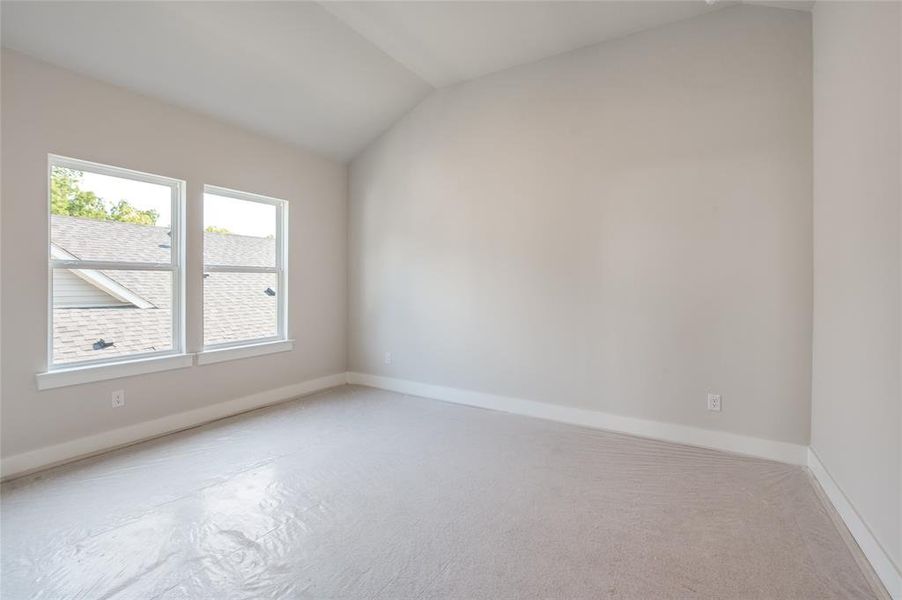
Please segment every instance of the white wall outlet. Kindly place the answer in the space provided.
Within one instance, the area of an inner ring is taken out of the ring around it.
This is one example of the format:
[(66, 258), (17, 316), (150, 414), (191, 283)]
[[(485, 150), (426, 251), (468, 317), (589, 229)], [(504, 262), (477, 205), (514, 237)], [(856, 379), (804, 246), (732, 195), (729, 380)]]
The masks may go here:
[(384, 364), (388, 365), (392, 364), (392, 353), (387, 351), (384, 355)]
[(125, 406), (125, 394), (124, 390), (117, 390), (112, 392), (112, 396), (111, 396), (113, 408), (119, 408)]
[(720, 412), (722, 408), (721, 395), (709, 393), (707, 396), (707, 409), (710, 411), (715, 411)]

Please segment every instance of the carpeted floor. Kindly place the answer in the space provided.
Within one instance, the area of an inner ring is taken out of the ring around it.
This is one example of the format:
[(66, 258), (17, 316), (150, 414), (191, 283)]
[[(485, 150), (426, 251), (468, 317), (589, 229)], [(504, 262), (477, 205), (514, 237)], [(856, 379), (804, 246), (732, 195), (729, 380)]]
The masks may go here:
[(17, 480), (2, 486), (2, 598), (38, 598), (324, 598), (587, 599), (726, 598), (844, 599), (883, 597), (803, 468), (362, 388), (343, 387)]

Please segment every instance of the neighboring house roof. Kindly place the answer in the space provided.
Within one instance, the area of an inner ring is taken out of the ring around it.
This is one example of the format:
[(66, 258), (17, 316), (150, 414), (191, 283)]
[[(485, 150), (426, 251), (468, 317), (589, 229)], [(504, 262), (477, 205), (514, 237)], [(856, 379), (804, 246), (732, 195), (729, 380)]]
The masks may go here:
[[(73, 269), (67, 271), (126, 304), (122, 306), (67, 307), (60, 301), (53, 311), (54, 343), (54, 361), (60, 363), (170, 349), (172, 333), (171, 276), (167, 271), (100, 271)], [(266, 293), (267, 288), (277, 292), (277, 275), (269, 273), (215, 273), (204, 273), (205, 310), (204, 315), (205, 343), (211, 344), (276, 335), (277, 298)], [(52, 255), (56, 258), (115, 261), (168, 263), (170, 258), (169, 228), (54, 215), (51, 219)], [(205, 264), (267, 266), (275, 266), (275, 243), (274, 239), (204, 232)], [(93, 345), (102, 339), (115, 345), (96, 351)]]
[[(72, 274), (75, 278), (83, 281), (82, 287), (88, 286), (108, 297), (116, 303), (123, 305), (131, 305), (141, 308), (152, 308), (153, 304), (136, 293), (99, 271), (90, 269), (72, 269), (64, 271)], [(51, 242), (50, 249), (51, 258), (63, 260), (79, 260), (76, 256), (68, 252), (56, 244)], [(54, 306), (64, 305), (69, 303), (58, 301), (59, 291), (55, 288)], [(77, 307), (79, 296), (75, 294), (70, 307)], [(55, 275), (54, 280), (55, 287), (57, 278)]]

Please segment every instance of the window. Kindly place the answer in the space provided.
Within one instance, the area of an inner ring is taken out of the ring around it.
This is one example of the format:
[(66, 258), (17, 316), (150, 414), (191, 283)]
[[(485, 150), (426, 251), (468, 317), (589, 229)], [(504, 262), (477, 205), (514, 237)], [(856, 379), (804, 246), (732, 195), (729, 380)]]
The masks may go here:
[(183, 181), (52, 155), (49, 159), (49, 317), (48, 370), (121, 362), (137, 359), (184, 353), (183, 300)]
[(205, 185), (204, 202), (204, 350), (286, 340), (286, 305), (287, 203), (281, 200)]

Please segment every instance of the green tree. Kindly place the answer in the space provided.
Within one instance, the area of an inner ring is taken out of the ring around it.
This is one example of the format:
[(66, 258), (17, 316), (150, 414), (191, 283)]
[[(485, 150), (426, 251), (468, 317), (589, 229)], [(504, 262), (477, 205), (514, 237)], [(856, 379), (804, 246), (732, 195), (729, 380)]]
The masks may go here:
[(231, 232), (229, 229), (222, 227), (210, 225), (205, 228), (205, 232), (213, 233), (226, 234), (230, 234)]
[(144, 210), (139, 210), (132, 206), (125, 200), (120, 200), (118, 204), (112, 207), (110, 211), (110, 217), (112, 220), (147, 225), (155, 225), (159, 215), (157, 211), (152, 209)]
[(108, 209), (103, 199), (97, 196), (94, 192), (82, 190), (79, 185), (84, 173), (73, 169), (54, 167), (52, 171), (51, 182), (51, 214), (91, 218), (101, 220), (109, 220), (147, 225), (155, 225), (159, 215), (157, 211), (152, 209), (144, 210), (139, 210), (123, 199), (117, 204)]
[(51, 206), (53, 214), (87, 217), (95, 219), (108, 219), (108, 214), (103, 201), (92, 192), (85, 192), (79, 188), (79, 183), (82, 176), (81, 172), (65, 168), (54, 167), (51, 180)]

